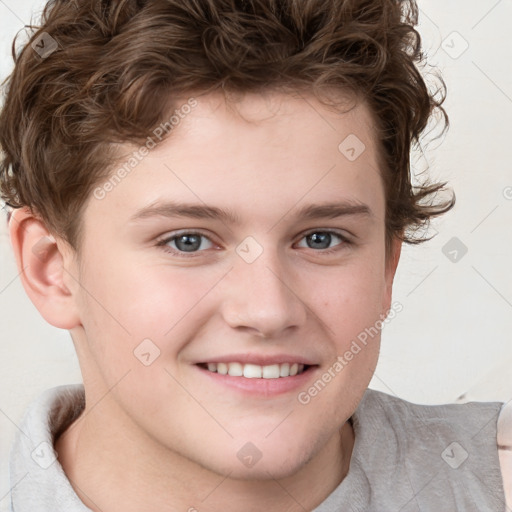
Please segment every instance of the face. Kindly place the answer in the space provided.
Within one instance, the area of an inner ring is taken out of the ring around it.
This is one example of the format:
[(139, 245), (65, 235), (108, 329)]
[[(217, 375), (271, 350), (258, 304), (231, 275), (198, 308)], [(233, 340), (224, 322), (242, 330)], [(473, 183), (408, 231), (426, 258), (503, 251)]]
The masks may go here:
[(286, 477), (317, 456), (339, 433), (340, 427), (354, 411), (375, 370), (380, 342), (378, 334), (363, 344), (357, 336), (380, 321), (389, 309), (393, 266), (385, 262), (385, 198), (370, 115), (363, 103), (340, 115), (311, 97), (270, 94), (245, 96), (234, 108), (218, 95), (203, 95), (166, 140), (153, 149), (105, 194), (92, 196), (86, 206), (80, 263), (74, 270), (81, 285), (73, 291), (81, 322), (73, 331), (89, 401), (96, 403), (109, 389), (104, 418), (138, 439), (211, 470), (238, 478)]

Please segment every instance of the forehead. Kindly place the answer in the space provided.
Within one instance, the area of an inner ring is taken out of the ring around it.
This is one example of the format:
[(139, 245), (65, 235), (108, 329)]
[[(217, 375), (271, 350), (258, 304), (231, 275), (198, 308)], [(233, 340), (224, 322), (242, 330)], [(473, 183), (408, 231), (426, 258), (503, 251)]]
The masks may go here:
[[(184, 97), (182, 105), (195, 105), (181, 111), (179, 104), (170, 116), (174, 115), (174, 121), (168, 137), (140, 157), (142, 147), (126, 146), (114, 170), (124, 168), (123, 179), (114, 179), (103, 201), (91, 201), (92, 209), (116, 211), (125, 218), (146, 205), (168, 199), (205, 204), (236, 210), (238, 215), (254, 215), (259, 205), (262, 216), (275, 217), (278, 209), (289, 209), (307, 202), (334, 202), (342, 198), (358, 202), (372, 203), (376, 210), (383, 209), (382, 182), (378, 166), (376, 141), (370, 113), (365, 104), (339, 96), (337, 107), (327, 106), (312, 95), (298, 94), (268, 93), (264, 94), (246, 94), (235, 101), (226, 99), (221, 93), (195, 97), (193, 103)], [(130, 160), (134, 163), (132, 169), (125, 166)]]
[[(279, 143), (283, 149), (295, 149), (293, 141), (301, 137), (320, 137), (329, 135), (323, 150), (337, 132), (339, 137), (346, 135), (359, 135), (372, 145), (375, 136), (370, 112), (363, 99), (340, 92), (325, 92), (323, 97), (330, 103), (324, 103), (310, 92), (281, 93), (274, 91), (264, 91), (260, 93), (248, 93), (238, 96), (226, 96), (220, 93), (209, 94), (194, 98), (195, 104), (181, 119), (178, 126), (172, 128), (169, 139), (180, 140), (185, 144), (192, 141), (193, 137), (200, 137), (204, 142), (217, 140), (230, 135), (234, 136), (231, 142), (240, 141), (242, 135), (250, 135), (255, 144), (274, 146)], [(176, 110), (190, 102), (190, 98), (183, 97)], [(155, 154), (167, 147), (165, 143), (156, 148)]]

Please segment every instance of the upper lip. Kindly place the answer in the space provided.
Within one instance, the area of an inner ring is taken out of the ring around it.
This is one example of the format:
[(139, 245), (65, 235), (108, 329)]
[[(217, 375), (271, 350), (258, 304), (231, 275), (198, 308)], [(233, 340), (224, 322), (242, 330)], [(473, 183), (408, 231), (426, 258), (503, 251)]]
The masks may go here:
[(302, 364), (310, 366), (316, 364), (310, 359), (302, 356), (287, 354), (282, 354), (268, 355), (243, 353), (245, 354), (232, 354), (215, 357), (211, 357), (199, 362), (204, 364), (213, 363), (228, 363), (237, 362), (241, 364), (253, 364), (261, 366), (267, 366), (277, 364), (289, 363), (294, 364), (292, 363)]

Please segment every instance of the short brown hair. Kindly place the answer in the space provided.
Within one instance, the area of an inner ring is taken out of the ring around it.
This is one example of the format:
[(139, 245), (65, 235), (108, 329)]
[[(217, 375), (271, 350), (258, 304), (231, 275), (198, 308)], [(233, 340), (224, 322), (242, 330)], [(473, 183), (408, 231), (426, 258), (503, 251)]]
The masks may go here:
[[(77, 250), (79, 246), (80, 214), (95, 185), (106, 179), (114, 158), (113, 143), (141, 142), (175, 104), (177, 98), (193, 91), (256, 92), (278, 87), (320, 91), (324, 86), (354, 93), (368, 104), (378, 132), (386, 197), (386, 237), (388, 246), (394, 235), (411, 244), (425, 240), (413, 235), (434, 216), (449, 210), (454, 205), (454, 195), (439, 204), (433, 200), (446, 183), (411, 185), (410, 152), (435, 111), (441, 114), (444, 130), (449, 122), (442, 105), (445, 89), (443, 81), (437, 92), (430, 92), (417, 66), (423, 61), (419, 34), (416, 30), (418, 11), (415, 0), (50, 0), (29, 42), (17, 52), (13, 43), (15, 69), (7, 81), (5, 103), (0, 118), (0, 143), (3, 153), (0, 168), (1, 197), (12, 207), (28, 206), (44, 220), (50, 230), (67, 240)], [(46, 42), (57, 47), (52, 54), (42, 55), (35, 50)]]

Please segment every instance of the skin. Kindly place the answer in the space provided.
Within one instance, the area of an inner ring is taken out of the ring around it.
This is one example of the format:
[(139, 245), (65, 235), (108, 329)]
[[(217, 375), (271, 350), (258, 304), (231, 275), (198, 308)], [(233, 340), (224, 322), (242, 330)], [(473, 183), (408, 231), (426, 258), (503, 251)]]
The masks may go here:
[[(198, 104), (167, 139), (150, 152), (127, 177), (100, 201), (91, 195), (83, 214), (83, 238), (79, 256), (60, 238), (49, 238), (46, 254), (37, 258), (31, 248), (50, 235), (44, 224), (26, 209), (17, 211), (11, 223), (11, 234), (19, 265), (27, 267), (22, 277), (26, 291), (47, 322), (71, 332), (80, 362), (86, 394), (86, 410), (55, 443), (59, 460), (79, 497), (94, 511), (261, 511), (310, 511), (324, 500), (346, 475), (355, 439), (348, 419), (356, 408), (374, 372), (381, 338), (378, 334), (306, 406), (297, 400), (298, 392), (306, 390), (346, 352), (357, 335), (383, 317), (391, 306), (392, 284), (402, 245), (396, 239), (387, 258), (385, 250), (385, 199), (371, 117), (363, 102), (341, 115), (312, 97), (276, 93), (245, 95), (233, 109), (221, 95), (197, 96)], [(215, 382), (195, 364), (228, 354), (270, 355), (289, 354), (306, 358), (315, 365), (304, 387), (276, 396), (252, 396)], [(137, 212), (157, 203), (174, 202), (221, 208), (235, 215), (236, 219), (156, 215), (130, 220)], [(368, 207), (368, 214), (308, 218), (301, 212), (306, 207), (345, 202)], [(206, 236), (199, 252), (178, 254), (176, 242), (159, 243), (184, 230), (199, 231)], [(365, 152), (351, 162), (337, 148), (352, 133), (366, 145)], [(236, 252), (241, 242), (250, 235), (264, 252), (250, 264)], [(133, 355), (137, 347), (148, 338), (160, 354), (148, 367)], [(252, 469), (242, 464), (236, 454), (249, 441), (263, 456)], [(307, 234), (334, 231), (329, 250), (308, 246)]]

